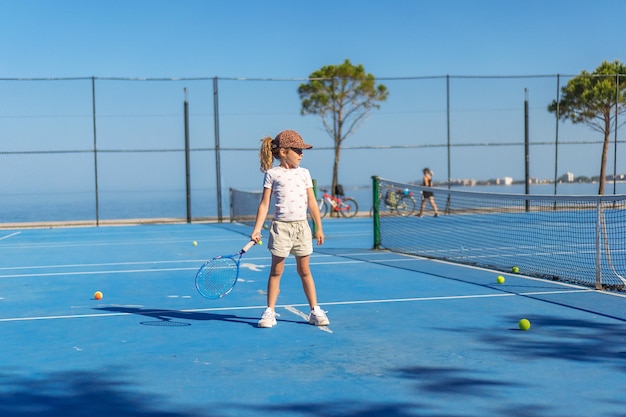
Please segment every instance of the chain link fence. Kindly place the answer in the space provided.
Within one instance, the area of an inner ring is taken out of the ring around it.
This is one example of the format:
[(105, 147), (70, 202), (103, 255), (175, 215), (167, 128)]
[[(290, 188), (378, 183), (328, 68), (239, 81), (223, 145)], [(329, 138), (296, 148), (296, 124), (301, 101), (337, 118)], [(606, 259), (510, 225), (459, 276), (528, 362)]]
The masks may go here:
[[(31, 222), (69, 222), (96, 223), (127, 221), (195, 221), (228, 219), (228, 189), (259, 190), (261, 185), (258, 156), (259, 139), (288, 128), (298, 130), (315, 148), (307, 152), (306, 163), (319, 184), (330, 184), (334, 154), (332, 141), (323, 130), (319, 118), (301, 115), (297, 87), (308, 79), (170, 78), (124, 78), (80, 77), (35, 79), (0, 78), (0, 224)], [(603, 136), (583, 125), (560, 122), (546, 110), (572, 75), (538, 75), (534, 76), (443, 76), (376, 79), (389, 88), (389, 99), (369, 114), (368, 118), (342, 146), (339, 181), (346, 187), (368, 186), (372, 174), (405, 181), (418, 180), (423, 166), (432, 167), (439, 182), (498, 181), (505, 177), (523, 180), (527, 163), (532, 181), (554, 182), (567, 172), (588, 176), (599, 173)], [(617, 179), (626, 169), (623, 159), (623, 131), (615, 128), (607, 170)], [(524, 150), (527, 137), (530, 151), (526, 162)]]

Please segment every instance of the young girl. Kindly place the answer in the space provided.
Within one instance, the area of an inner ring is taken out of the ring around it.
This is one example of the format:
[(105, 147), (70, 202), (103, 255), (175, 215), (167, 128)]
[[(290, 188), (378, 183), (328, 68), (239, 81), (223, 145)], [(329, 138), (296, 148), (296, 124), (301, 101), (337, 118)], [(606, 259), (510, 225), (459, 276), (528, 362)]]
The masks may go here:
[[(268, 244), (268, 248), (273, 255), (267, 288), (267, 307), (258, 323), (259, 327), (268, 328), (277, 325), (275, 307), (279, 292), (280, 279), (284, 271), (285, 260), (291, 253), (296, 257), (297, 269), (305, 294), (311, 309), (308, 319), (309, 323), (320, 326), (328, 325), (329, 321), (324, 311), (318, 306), (315, 285), (310, 269), (310, 256), (313, 250), (311, 229), (307, 221), (307, 209), (315, 225), (315, 236), (318, 246), (324, 243), (324, 237), (319, 210), (313, 188), (311, 176), (308, 170), (299, 166), (302, 159), (303, 149), (311, 149), (311, 145), (306, 144), (298, 133), (292, 130), (285, 130), (277, 135), (274, 139), (267, 137), (263, 139), (260, 152), (261, 171), (265, 173), (263, 193), (258, 207), (255, 225), (250, 238), (258, 243), (261, 239), (261, 230), (268, 213), (271, 198), (273, 193), (275, 203)], [(273, 167), (274, 158), (281, 162), (278, 166)]]

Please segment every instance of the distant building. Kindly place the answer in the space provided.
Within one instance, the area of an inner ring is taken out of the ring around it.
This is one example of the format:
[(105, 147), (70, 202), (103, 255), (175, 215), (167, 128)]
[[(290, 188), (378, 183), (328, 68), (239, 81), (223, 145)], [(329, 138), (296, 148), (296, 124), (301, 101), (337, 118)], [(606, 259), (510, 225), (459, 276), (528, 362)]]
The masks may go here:
[(560, 182), (574, 182), (575, 178), (574, 174), (571, 172), (566, 172), (566, 173), (559, 177), (558, 180)]
[(606, 178), (607, 180), (612, 181), (625, 181), (626, 179), (626, 174), (618, 174), (614, 175), (607, 175)]
[(477, 185), (477, 180), (473, 179), (454, 179), (450, 181), (451, 186), (452, 185), (461, 186), (473, 186)]

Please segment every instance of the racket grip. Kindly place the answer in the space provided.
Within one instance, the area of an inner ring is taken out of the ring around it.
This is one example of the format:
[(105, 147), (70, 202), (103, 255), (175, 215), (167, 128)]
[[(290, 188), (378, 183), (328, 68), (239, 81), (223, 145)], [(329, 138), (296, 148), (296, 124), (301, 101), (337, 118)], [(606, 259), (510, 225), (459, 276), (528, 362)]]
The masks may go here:
[(246, 253), (250, 248), (256, 244), (257, 243), (253, 240), (249, 240), (251, 241), (249, 242), (243, 247), (241, 251), (242, 253)]

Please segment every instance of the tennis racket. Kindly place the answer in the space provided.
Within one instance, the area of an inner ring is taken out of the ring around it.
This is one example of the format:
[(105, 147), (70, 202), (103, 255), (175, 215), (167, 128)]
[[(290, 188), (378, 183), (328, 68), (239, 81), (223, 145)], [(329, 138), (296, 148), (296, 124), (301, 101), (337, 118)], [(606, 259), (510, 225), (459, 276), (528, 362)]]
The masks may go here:
[(195, 283), (198, 291), (201, 295), (209, 299), (218, 299), (224, 297), (232, 291), (237, 281), (239, 274), (241, 256), (257, 243), (251, 239), (239, 252), (229, 255), (218, 256), (208, 261), (200, 267), (196, 275)]

